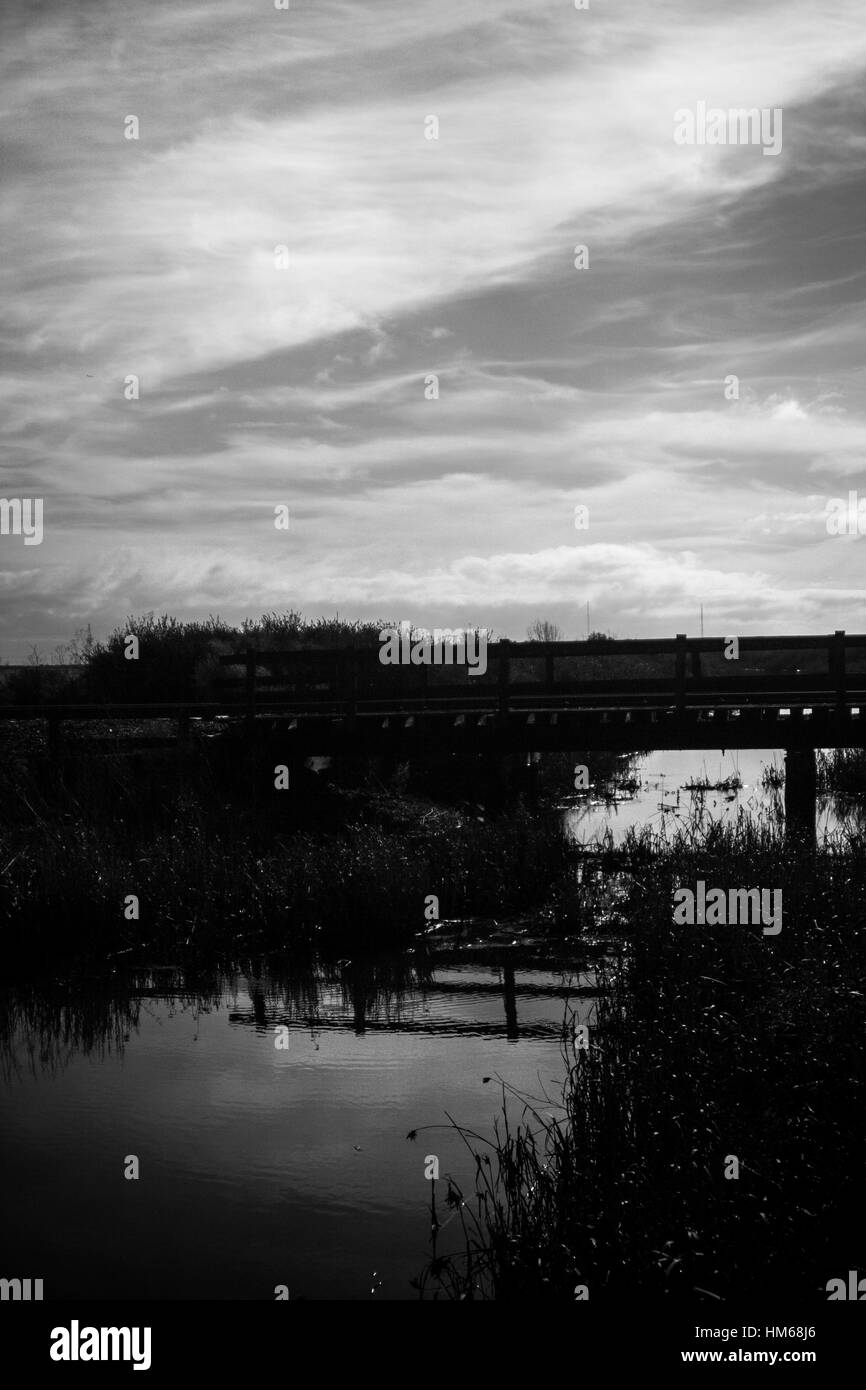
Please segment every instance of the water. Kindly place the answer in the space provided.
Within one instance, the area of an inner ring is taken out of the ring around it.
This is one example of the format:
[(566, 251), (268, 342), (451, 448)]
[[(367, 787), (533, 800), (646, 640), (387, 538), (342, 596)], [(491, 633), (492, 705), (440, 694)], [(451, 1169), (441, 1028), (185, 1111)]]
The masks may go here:
[[(673, 834), (679, 826), (690, 823), (694, 814), (711, 819), (734, 822), (741, 812), (755, 818), (771, 812), (775, 804), (781, 806), (781, 793), (761, 787), (762, 775), (766, 769), (784, 770), (784, 753), (777, 749), (730, 751), (683, 750), (654, 752), (634, 759), (630, 775), (639, 781), (638, 791), (619, 793), (613, 801), (597, 795), (578, 800), (566, 813), (566, 824), (577, 842), (589, 845), (608, 831), (615, 845), (621, 844), (630, 828), (638, 829), (644, 825)], [(844, 812), (827, 800), (820, 800), (815, 820), (819, 841), (844, 829), (856, 812)], [(701, 781), (717, 784), (738, 777), (743, 785), (733, 790), (687, 790), (685, 785)]]
[[(443, 1127), (407, 1140), (408, 1130), (446, 1122), (446, 1111), (459, 1122), (489, 1134), (501, 1098), (495, 1076), (541, 1096), (541, 1083), (556, 1095), (564, 1072), (558, 1046), (567, 993), (592, 981), (586, 972), (539, 962), (533, 948), (519, 948), (509, 969), (472, 960), (398, 970), (397, 985), (381, 970), (378, 980), (352, 966), (296, 973), (279, 982), (264, 977), (225, 976), (203, 993), (185, 993), (168, 971), (80, 1000), (72, 1011), (37, 995), (7, 991), (0, 1008), (4, 1081), (0, 1114), (4, 1143), (4, 1274), (44, 1278), (46, 1298), (273, 1299), (276, 1285), (287, 1285), (291, 1298), (394, 1299), (418, 1297), (410, 1283), (428, 1259), (430, 1183), (424, 1176), (426, 1156), (438, 1156), (442, 1180), (449, 1171), (471, 1191), (472, 1168), (457, 1137)], [(440, 1249), (460, 1246), (458, 1221), (442, 1232)], [(123, 1178), (130, 1155), (139, 1159), (139, 1180)], [(276, 1026), (287, 1025), (288, 1049), (275, 1048)], [(586, 1020), (592, 1002), (583, 996), (578, 1017)]]
[[(564, 1075), (559, 1038), (568, 999), (579, 1021), (592, 1021), (593, 962), (584, 943), (555, 948), (518, 927), (497, 930), (471, 923), (395, 958), (308, 965), (268, 975), (247, 966), (196, 982), (157, 968), (131, 979), (0, 990), (0, 1123), (4, 1137), (4, 1277), (43, 1278), (46, 1298), (268, 1299), (284, 1284), (293, 1298), (399, 1300), (418, 1296), (411, 1284), (431, 1254), (427, 1157), (439, 1158), (439, 1219), (449, 1221), (443, 1193), (447, 1173), (471, 1193), (473, 1165), (446, 1117), (488, 1136), (501, 1107), (497, 1075), (520, 1091), (556, 1099)], [(762, 767), (782, 764), (777, 750), (657, 753), (636, 760), (637, 793), (611, 804), (592, 797), (565, 813), (576, 839), (589, 842), (608, 827), (617, 843), (632, 824), (673, 825), (698, 806), (709, 816), (761, 815), (774, 796), (760, 787)], [(687, 792), (682, 784), (703, 777), (713, 782), (738, 774), (743, 784), (736, 792)], [(459, 1221), (442, 1228), (438, 1253), (460, 1248)], [(845, 822), (824, 805), (819, 814), (820, 833)], [(139, 1161), (139, 1180), (123, 1177), (131, 1155)], [(275, 1048), (276, 1029), (287, 1027), (288, 1048)]]

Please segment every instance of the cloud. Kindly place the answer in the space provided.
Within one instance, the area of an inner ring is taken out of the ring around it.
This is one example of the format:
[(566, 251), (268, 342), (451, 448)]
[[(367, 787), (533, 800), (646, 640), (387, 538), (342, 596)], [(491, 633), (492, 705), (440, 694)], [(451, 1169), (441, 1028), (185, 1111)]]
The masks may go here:
[[(580, 11), (544, 0), (294, 6), (287, 13), (243, 0), (154, 0), (146, 6), (83, 2), (8, 9), (3, 15), (5, 174), (0, 210), (4, 238), (0, 463), (5, 494), (46, 496), (46, 539), (38, 564), (0, 543), (0, 577), (17, 597), (10, 637), (21, 646), (47, 630), (59, 640), (88, 612), (108, 623), (116, 606), (290, 602), (386, 605), (442, 584), (441, 601), (489, 606), (521, 626), (527, 604), (567, 605), (589, 585), (614, 624), (637, 630), (675, 612), (692, 584), (734, 606), (747, 590), (767, 622), (783, 621), (797, 591), (805, 620), (849, 601), (835, 571), (853, 555), (811, 528), (811, 495), (854, 485), (863, 469), (862, 124), (866, 32), (855, 0), (821, 11), (805, 1), (724, 6), (685, 0)], [(701, 99), (711, 105), (784, 107), (784, 148), (777, 160), (749, 148), (677, 147), (672, 113)], [(288, 554), (263, 541), (260, 518), (284, 500), (297, 520)], [(576, 551), (568, 518), (576, 501), (591, 506), (591, 546)], [(573, 268), (575, 244), (590, 246), (590, 269)], [(740, 377), (740, 400), (724, 399), (727, 374)], [(427, 374), (439, 376), (439, 400), (424, 399)], [(122, 135), (128, 113), (140, 119), (139, 140)], [(137, 402), (123, 395), (129, 373), (141, 379)], [(439, 140), (425, 140), (425, 117), (438, 116)], [(630, 587), (628, 565), (651, 582)]]

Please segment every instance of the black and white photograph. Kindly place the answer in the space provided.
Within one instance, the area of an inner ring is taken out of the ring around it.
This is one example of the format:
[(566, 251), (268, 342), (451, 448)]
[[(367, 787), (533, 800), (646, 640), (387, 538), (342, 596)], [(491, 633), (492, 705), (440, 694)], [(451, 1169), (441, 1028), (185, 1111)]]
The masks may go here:
[(695, 1363), (810, 1364), (830, 1377), (866, 1302), (864, 1047), (866, 1034), (866, 9), (856, 0), (153, 0), (2, 0), (0, 51), (0, 1328), (24, 1375), (204, 1375), (266, 1369), (288, 1344), (326, 1351), (313, 1304), (507, 1303), (498, 1354), (571, 1339), (579, 1370), (652, 1372)]

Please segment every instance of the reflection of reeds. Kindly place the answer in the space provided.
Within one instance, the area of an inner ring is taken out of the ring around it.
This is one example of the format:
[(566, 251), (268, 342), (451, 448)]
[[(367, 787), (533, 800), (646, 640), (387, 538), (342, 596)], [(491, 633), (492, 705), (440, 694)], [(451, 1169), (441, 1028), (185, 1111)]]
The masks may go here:
[[(587, 1284), (592, 1300), (640, 1295), (709, 1300), (765, 1295), (825, 1299), (826, 1278), (856, 1260), (849, 1227), (864, 1161), (862, 1040), (866, 991), (862, 934), (866, 841), (849, 839), (844, 850), (802, 861), (771, 830), (742, 823), (713, 826), (706, 839), (691, 831), (653, 849), (636, 868), (626, 916), (631, 918), (630, 955), (603, 978), (590, 1051), (575, 1050), (564, 1032), (565, 1078), (559, 1105), (504, 1091), (504, 1109), (492, 1141), (456, 1126), (476, 1160), (476, 1191), (460, 1210), (464, 1248), (452, 1257), (435, 1256), (419, 1280), (422, 1294), (458, 1298), (573, 1299), (576, 1284)], [(699, 876), (718, 887), (769, 884), (783, 889), (784, 927), (777, 939), (745, 926), (685, 928), (672, 926), (672, 885), (693, 884)], [(724, 1179), (726, 1155), (740, 1158), (739, 1179)], [(635, 837), (631, 849), (648, 848), (647, 837)]]
[(261, 1003), (267, 1024), (315, 1022), (329, 997), (338, 1001), (343, 1014), (361, 1013), (368, 1019), (399, 1017), (403, 1005), (423, 991), (431, 977), (431, 964), (420, 949), (411, 956), (397, 953), (349, 961), (243, 959), (219, 969), (175, 968), (130, 971), (109, 980), (73, 979), (63, 983), (30, 982), (0, 989), (0, 1073), (8, 1080), (26, 1071), (33, 1075), (59, 1070), (78, 1055), (100, 1058), (123, 1052), (153, 999), (170, 1014), (182, 1010), (195, 1016), (213, 1011), (224, 1002), (238, 1003), (242, 990)]
[(78, 1052), (103, 1054), (122, 1051), (124, 1038), (137, 1023), (138, 1003), (131, 999), (118, 1000), (65, 990), (39, 990), (27, 986), (16, 989), (5, 987), (0, 991), (0, 1074), (7, 1081), (26, 1072), (35, 1075), (59, 1070)]
[(64, 984), (5, 986), (0, 991), (0, 1073), (7, 1080), (27, 1072), (33, 1075), (56, 1072), (78, 1054), (102, 1056), (122, 1052), (125, 1041), (138, 1025), (141, 1003), (139, 995), (89, 982), (71, 982)]
[(818, 751), (817, 760), (818, 790), (827, 795), (862, 801), (866, 796), (866, 750), (859, 748), (840, 748)]

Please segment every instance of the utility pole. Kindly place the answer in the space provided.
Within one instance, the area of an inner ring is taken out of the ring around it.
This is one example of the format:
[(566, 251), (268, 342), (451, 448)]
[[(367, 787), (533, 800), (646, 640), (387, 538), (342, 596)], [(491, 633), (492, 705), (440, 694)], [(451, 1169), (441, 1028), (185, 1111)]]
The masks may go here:
[(703, 605), (701, 603), (700, 610), (700, 632), (702, 639), (704, 635)]
[(589, 603), (587, 600), (586, 605), (586, 636), (588, 641), (590, 634), (590, 614)]

